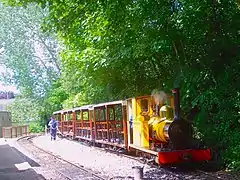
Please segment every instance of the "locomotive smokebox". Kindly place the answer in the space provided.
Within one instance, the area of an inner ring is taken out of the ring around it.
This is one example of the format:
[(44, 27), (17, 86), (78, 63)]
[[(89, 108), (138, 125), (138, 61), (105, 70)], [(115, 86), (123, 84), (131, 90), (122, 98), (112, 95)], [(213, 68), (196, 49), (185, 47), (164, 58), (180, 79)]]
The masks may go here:
[(174, 149), (184, 149), (189, 147), (191, 143), (193, 135), (193, 129), (191, 124), (187, 121), (180, 117), (180, 95), (179, 88), (176, 88), (172, 90), (172, 91), (174, 98), (174, 120), (171, 124), (168, 130), (169, 138), (172, 143)]
[(174, 120), (179, 120), (180, 118), (180, 93), (179, 88), (176, 88), (172, 90), (173, 95), (174, 99)]

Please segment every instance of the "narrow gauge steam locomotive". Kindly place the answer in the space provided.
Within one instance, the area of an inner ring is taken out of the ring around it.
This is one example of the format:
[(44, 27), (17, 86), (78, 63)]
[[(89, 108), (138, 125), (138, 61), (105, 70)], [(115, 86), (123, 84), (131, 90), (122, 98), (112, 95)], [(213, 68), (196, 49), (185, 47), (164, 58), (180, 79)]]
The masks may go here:
[(74, 139), (87, 142), (94, 145), (99, 146), (110, 147), (120, 152), (136, 153), (136, 154), (146, 158), (150, 158), (160, 165), (171, 165), (186, 162), (194, 162), (209, 161), (211, 158), (211, 154), (210, 149), (201, 149), (193, 146), (193, 132), (192, 125), (187, 121), (180, 117), (180, 104), (179, 89), (177, 88), (172, 90), (174, 96), (166, 96), (167, 103), (165, 104), (161, 101), (161, 97), (147, 96), (132, 98), (122, 101), (117, 101), (92, 105), (89, 105), (71, 109), (58, 111), (53, 113), (55, 117), (59, 122), (59, 130), (66, 136), (70, 136)]

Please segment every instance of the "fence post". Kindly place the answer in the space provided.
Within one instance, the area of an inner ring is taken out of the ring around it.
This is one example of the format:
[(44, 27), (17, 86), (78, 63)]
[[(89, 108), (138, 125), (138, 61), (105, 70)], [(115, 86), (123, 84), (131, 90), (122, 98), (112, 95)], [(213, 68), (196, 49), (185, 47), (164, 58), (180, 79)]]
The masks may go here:
[(24, 135), (22, 133), (22, 126), (20, 126), (20, 136)]
[(6, 128), (2, 127), (2, 135), (3, 139), (5, 135), (5, 132), (4, 134), (5, 129)]

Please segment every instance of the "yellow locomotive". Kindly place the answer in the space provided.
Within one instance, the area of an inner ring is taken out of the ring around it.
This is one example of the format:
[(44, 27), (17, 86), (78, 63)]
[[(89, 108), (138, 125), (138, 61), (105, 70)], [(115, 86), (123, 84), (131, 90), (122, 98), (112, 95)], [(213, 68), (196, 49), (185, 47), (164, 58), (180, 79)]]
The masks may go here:
[[(179, 163), (185, 161), (204, 161), (210, 160), (211, 155), (209, 149), (199, 149), (193, 148), (192, 144), (193, 140), (193, 130), (191, 124), (185, 120), (180, 117), (180, 104), (179, 89), (173, 89), (173, 96), (169, 96), (162, 94), (155, 94), (151, 96), (145, 96), (133, 98), (127, 102), (129, 118), (131, 115), (133, 119), (132, 123), (132, 127), (129, 126), (128, 132), (130, 132), (129, 145), (130, 149), (141, 149), (141, 151), (149, 154), (156, 155), (155, 161), (159, 164), (163, 165), (168, 164), (174, 164)], [(168, 102), (164, 104), (164, 100)]]

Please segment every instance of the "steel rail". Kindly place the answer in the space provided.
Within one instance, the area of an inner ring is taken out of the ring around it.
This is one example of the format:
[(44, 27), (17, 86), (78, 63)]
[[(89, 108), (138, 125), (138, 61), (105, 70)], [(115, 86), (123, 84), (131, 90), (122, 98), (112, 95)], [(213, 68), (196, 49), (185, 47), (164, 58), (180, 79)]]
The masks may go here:
[[(94, 172), (83, 167), (73, 163), (58, 156), (53, 154), (53, 153), (50, 152), (41, 148), (33, 143), (32, 140), (35, 137), (40, 136), (42, 135), (29, 135), (27, 136), (21, 137), (17, 139), (17, 141), (21, 141), (21, 140), (25, 139), (30, 142), (31, 145), (49, 155), (50, 155), (59, 160), (67, 163), (87, 173), (92, 174), (90, 175), (100, 180), (105, 180), (107, 179), (98, 175)], [(69, 180), (71, 180), (73, 179), (64, 173), (56, 169), (57, 172), (61, 174)]]

